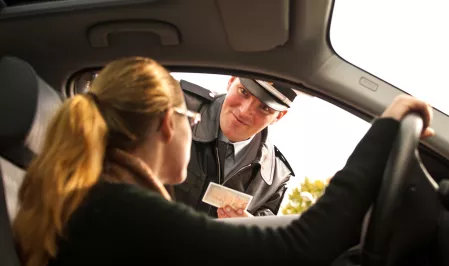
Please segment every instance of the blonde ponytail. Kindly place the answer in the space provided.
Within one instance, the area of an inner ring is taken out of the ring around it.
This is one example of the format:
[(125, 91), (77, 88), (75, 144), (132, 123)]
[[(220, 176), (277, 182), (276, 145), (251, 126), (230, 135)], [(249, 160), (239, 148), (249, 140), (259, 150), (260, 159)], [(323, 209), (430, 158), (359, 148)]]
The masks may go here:
[(69, 219), (79, 206), (89, 190), (98, 182), (101, 173), (106, 147), (114, 149), (132, 150), (146, 140), (150, 131), (157, 127), (162, 113), (172, 106), (178, 106), (183, 103), (183, 95), (178, 83), (165, 68), (151, 59), (139, 57), (131, 57), (114, 61), (105, 66), (93, 82), (88, 94), (75, 96), (64, 103), (50, 124), (42, 152), (30, 165), (19, 193), (20, 208), (13, 224), (13, 228), (19, 251), (25, 266), (46, 265), (49, 259), (57, 255), (57, 240), (63, 237)]
[(46, 265), (49, 259), (57, 255), (57, 239), (64, 236), (64, 228), (69, 218), (78, 207), (89, 190), (98, 180), (101, 173), (106, 146), (108, 130), (107, 125), (92, 96), (88, 95), (79, 95), (66, 101), (57, 113), (50, 124), (42, 152), (30, 165), (19, 193), (20, 209), (13, 223), (14, 234), (18, 243), (20, 255), (25, 266), (35, 266)]

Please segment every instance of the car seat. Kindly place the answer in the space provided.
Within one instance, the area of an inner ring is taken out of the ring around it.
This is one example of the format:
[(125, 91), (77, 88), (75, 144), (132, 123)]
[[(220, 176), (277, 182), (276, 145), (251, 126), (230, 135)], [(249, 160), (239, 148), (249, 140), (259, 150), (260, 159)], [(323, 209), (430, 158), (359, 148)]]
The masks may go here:
[(0, 60), (0, 154), (1, 158), (0, 171), (0, 266), (16, 266), (20, 264), (15, 248), (11, 226), (11, 222), (17, 209), (17, 192), (28, 164), (41, 149), (47, 125), (53, 114), (62, 103), (62, 97), (37, 75), (34, 69), (26, 62), (18, 58), (4, 55)]

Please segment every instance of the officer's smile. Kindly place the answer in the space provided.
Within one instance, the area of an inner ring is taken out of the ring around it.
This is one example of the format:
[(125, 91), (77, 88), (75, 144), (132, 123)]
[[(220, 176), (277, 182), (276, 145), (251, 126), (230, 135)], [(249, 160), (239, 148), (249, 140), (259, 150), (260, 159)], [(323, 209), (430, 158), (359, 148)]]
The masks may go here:
[(241, 120), (233, 113), (232, 114), (236, 121), (243, 125), (247, 126), (251, 126), (249, 124)]

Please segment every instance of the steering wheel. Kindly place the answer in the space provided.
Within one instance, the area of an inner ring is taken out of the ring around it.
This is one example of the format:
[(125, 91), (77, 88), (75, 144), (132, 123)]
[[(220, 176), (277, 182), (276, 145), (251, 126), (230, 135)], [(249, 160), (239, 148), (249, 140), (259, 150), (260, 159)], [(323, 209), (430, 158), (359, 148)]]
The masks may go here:
[(408, 265), (403, 263), (412, 259), (416, 250), (430, 242), (432, 233), (435, 233), (440, 207), (436, 191), (439, 187), (428, 173), (421, 161), (418, 151), (418, 147), (423, 126), (423, 121), (420, 115), (415, 113), (410, 113), (400, 122), (400, 128), (385, 169), (379, 194), (377, 199), (373, 205), (364, 243), (362, 243), (362, 265), (366, 266), (381, 265)]

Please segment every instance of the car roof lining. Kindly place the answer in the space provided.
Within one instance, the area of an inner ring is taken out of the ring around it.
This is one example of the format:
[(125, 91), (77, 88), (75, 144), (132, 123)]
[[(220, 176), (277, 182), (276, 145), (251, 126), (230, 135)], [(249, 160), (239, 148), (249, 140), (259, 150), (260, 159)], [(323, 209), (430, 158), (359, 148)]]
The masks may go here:
[(49, 1), (35, 2), (12, 5), (8, 5), (2, 0), (0, 0), (0, 7), (1, 5), (2, 1), (4, 5), (1, 13), (0, 14), (0, 20), (5, 18), (22, 17), (26, 17), (51, 13), (58, 13), (77, 10), (81, 10), (98, 7), (105, 8), (105, 7), (121, 5), (125, 4), (144, 3), (159, 1), (161, 0), (76, 0), (54, 1)]
[(267, 1), (251, 0), (244, 1), (236, 0), (217, 0), (216, 3), (225, 34), (230, 45), (233, 50), (239, 52), (250, 52), (267, 51), (279, 46), (285, 45), (289, 38), (289, 14), (290, 0)]
[[(151, 57), (170, 69), (193, 69), (210, 70), (216, 73), (242, 73), (268, 79), (284, 81), (330, 97), (343, 104), (374, 117), (380, 114), (395, 96), (404, 92), (390, 84), (356, 67), (342, 59), (332, 48), (328, 35), (333, 4), (333, 0), (321, 1), (278, 1), (278, 9), (287, 3), (288, 33), (286, 41), (284, 34), (275, 35), (271, 29), (267, 31), (267, 36), (274, 34), (273, 43), (264, 43), (259, 40), (254, 44), (234, 25), (228, 25), (232, 15), (223, 5), (224, 1), (200, 0), (195, 1), (177, 0), (153, 1), (129, 1), (92, 1), (90, 8), (77, 8), (70, 10), (66, 7), (57, 6), (66, 2), (36, 4), (33, 11), (32, 6), (7, 7), (0, 11), (0, 35), (9, 37), (1, 39), (0, 53), (4, 55), (13, 55), (23, 59), (30, 63), (44, 80), (59, 91), (64, 88), (72, 74), (83, 69), (100, 67), (116, 58), (135, 55)], [(118, 22), (123, 23), (146, 22), (160, 22), (175, 27), (179, 34), (179, 45), (162, 45), (160, 34), (150, 31), (130, 31), (114, 32), (107, 37), (108, 47), (92, 47), (87, 33), (96, 25)], [(422, 142), (427, 146), (446, 158), (449, 158), (449, 129), (443, 126), (449, 122), (449, 117), (436, 110), (433, 126), (437, 132), (436, 136)], [(252, 27), (240, 27), (243, 32), (254, 29), (255, 35), (260, 34), (254, 24)], [(270, 18), (280, 24), (285, 18), (280, 15)], [(248, 5), (239, 5), (241, 9), (251, 14)], [(239, 16), (240, 25), (251, 17)], [(47, 5), (47, 9), (36, 10), (37, 5)], [(229, 6), (237, 3), (230, 1)]]

